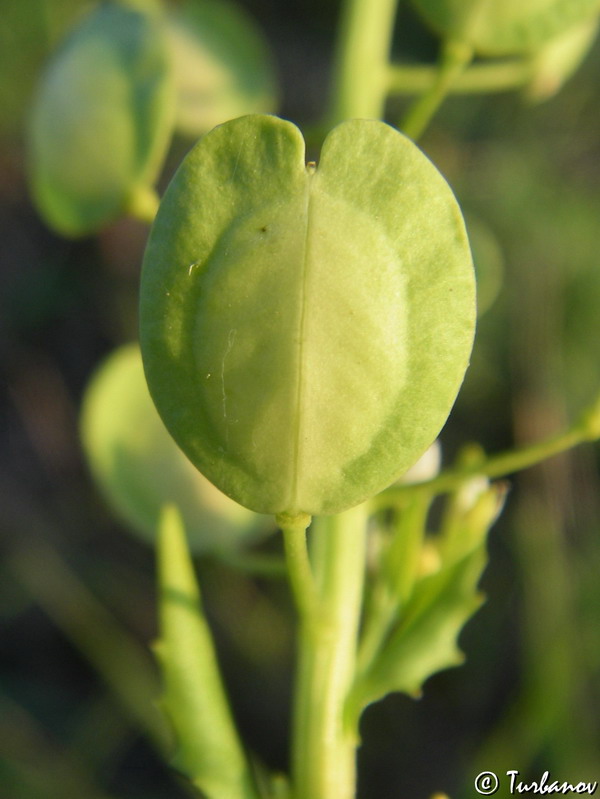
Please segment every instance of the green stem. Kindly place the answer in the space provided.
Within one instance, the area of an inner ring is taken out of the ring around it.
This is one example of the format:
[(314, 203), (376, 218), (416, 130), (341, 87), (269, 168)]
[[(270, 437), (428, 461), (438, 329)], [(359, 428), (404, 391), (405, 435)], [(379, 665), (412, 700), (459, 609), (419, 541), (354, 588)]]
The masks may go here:
[[(531, 65), (529, 61), (521, 60), (512, 60), (495, 63), (474, 64), (461, 74), (456, 76), (455, 82), (448, 87), (448, 93), (460, 94), (500, 92), (519, 88), (527, 84), (531, 78)], [(388, 91), (390, 95), (413, 94), (420, 94), (430, 89), (435, 80), (438, 68), (432, 65), (397, 65), (390, 65), (388, 77)]]
[(287, 568), (291, 587), (297, 609), (300, 616), (308, 616), (314, 612), (317, 602), (317, 593), (307, 548), (306, 531), (311, 522), (311, 517), (305, 513), (297, 516), (290, 516), (286, 514), (280, 514), (275, 518), (283, 533)]
[(219, 551), (219, 560), (231, 568), (248, 575), (269, 579), (285, 579), (287, 575), (286, 563), (280, 555), (263, 554), (259, 553), (254, 554), (244, 551), (240, 552), (234, 551)]
[(415, 140), (419, 139), (435, 113), (471, 60), (472, 56), (472, 49), (465, 43), (450, 41), (444, 44), (440, 56), (439, 64), (433, 81), (428, 88), (411, 106), (400, 125), (405, 134)]
[(128, 215), (151, 226), (156, 216), (160, 202), (160, 198), (154, 189), (150, 186), (140, 186), (136, 190), (131, 192), (125, 203), (124, 212)]
[(331, 102), (328, 123), (333, 125), (349, 118), (371, 118), (378, 119), (383, 118), (387, 89), (388, 61), (395, 14), (398, 0), (345, 0), (339, 25), (335, 56)]
[(360, 506), (337, 516), (317, 519), (313, 527), (312, 551), (319, 604), (309, 613), (304, 605), (301, 617), (298, 648), (298, 669), (295, 702), (292, 763), (294, 799), (354, 799), (356, 778), (355, 755), (358, 733), (345, 724), (344, 711), (348, 691), (355, 673), (357, 639), (363, 592), (367, 517), (365, 506)]
[(470, 462), (465, 465), (445, 470), (432, 479), (419, 483), (397, 485), (385, 491), (370, 502), (373, 510), (389, 507), (391, 499), (395, 497), (405, 497), (407, 492), (414, 492), (420, 490), (437, 494), (452, 492), (459, 488), (461, 484), (475, 476), (480, 476), (495, 479), (512, 474), (535, 465), (553, 456), (566, 451), (584, 442), (596, 441), (600, 437), (600, 398), (592, 405), (570, 429), (544, 440), (519, 449), (507, 451), (488, 458)]

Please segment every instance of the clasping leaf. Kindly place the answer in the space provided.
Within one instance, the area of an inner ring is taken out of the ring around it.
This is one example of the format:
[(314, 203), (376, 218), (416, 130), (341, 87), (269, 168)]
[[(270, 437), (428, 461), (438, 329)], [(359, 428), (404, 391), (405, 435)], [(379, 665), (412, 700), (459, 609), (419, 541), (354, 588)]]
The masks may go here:
[[(465, 658), (458, 646), (458, 639), (463, 627), (481, 605), (483, 597), (477, 586), (487, 564), (486, 541), (487, 533), (501, 511), (507, 487), (501, 483), (489, 485), (484, 477), (475, 477), (466, 483), (448, 500), (440, 533), (425, 539), (421, 553), (423, 574), (417, 575), (408, 596), (397, 595), (393, 622), (380, 644), (379, 649), (356, 679), (348, 701), (349, 716), (356, 720), (366, 705), (392, 692), (402, 692), (418, 698), (426, 680), (436, 672), (461, 664)], [(389, 580), (384, 561), (384, 568), (378, 579)]]

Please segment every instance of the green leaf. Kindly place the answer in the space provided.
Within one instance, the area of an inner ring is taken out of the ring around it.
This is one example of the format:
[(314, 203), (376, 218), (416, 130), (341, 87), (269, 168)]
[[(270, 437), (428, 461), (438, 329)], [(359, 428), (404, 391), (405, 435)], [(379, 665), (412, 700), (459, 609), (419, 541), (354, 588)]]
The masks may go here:
[(187, 546), (180, 516), (172, 506), (163, 511), (159, 540), (160, 640), (156, 647), (164, 685), (162, 705), (172, 724), (178, 742), (174, 765), (186, 774), (208, 799), (257, 799), (242, 748), (230, 712), (218, 665), (211, 633), (203, 611), (199, 590)]
[[(349, 718), (357, 719), (365, 706), (395, 690), (419, 697), (425, 681), (436, 672), (462, 663), (464, 657), (457, 644), (460, 631), (484, 600), (477, 587), (487, 562), (486, 543), (487, 533), (501, 512), (506, 494), (506, 485), (501, 482), (490, 484), (483, 476), (475, 476), (466, 480), (447, 500), (439, 532), (423, 540), (419, 569), (421, 575), (413, 585), (410, 595), (405, 592), (406, 583), (398, 580), (397, 573), (402, 564), (397, 558), (402, 540), (396, 536), (411, 537), (410, 525), (415, 523), (422, 528), (422, 518), (405, 515), (412, 512), (409, 505), (394, 528), (395, 539), (387, 550), (382, 550), (382, 560), (375, 590), (387, 584), (392, 592), (388, 605), (390, 622), (384, 629), (377, 648), (352, 687), (348, 703)], [(374, 619), (367, 614), (364, 634), (366, 639)]]
[(141, 293), (142, 352), (151, 393), (168, 429), (198, 468), (224, 492), (249, 508), (266, 513), (338, 513), (381, 491), (416, 461), (432, 442), (445, 421), (461, 383), (471, 351), (474, 322), (474, 279), (461, 213), (445, 180), (412, 142), (392, 128), (377, 121), (356, 120), (343, 123), (326, 138), (318, 168), (304, 163), (304, 142), (296, 126), (273, 117), (249, 116), (224, 124), (205, 136), (186, 158), (167, 191), (153, 228), (144, 260)]
[(199, 473), (176, 445), (161, 421), (150, 398), (144, 376), (138, 345), (126, 345), (115, 351), (102, 363), (89, 384), (84, 399), (81, 422), (82, 437), (86, 454), (95, 479), (113, 508), (129, 525), (147, 541), (154, 543), (161, 509), (166, 504), (176, 504), (184, 520), (194, 552), (226, 552), (237, 546), (251, 542), (270, 528), (267, 519), (257, 516), (226, 497)]
[(93, 232), (123, 213), (139, 192), (145, 192), (157, 177), (172, 129), (173, 91), (170, 68), (159, 19), (152, 15), (144, 15), (117, 3), (103, 3), (80, 23), (59, 49), (45, 71), (32, 110), (30, 129), (29, 170), (33, 195), (41, 213), (50, 225), (63, 234), (75, 236)]
[(190, 0), (169, 17), (168, 35), (174, 67), (176, 86), (176, 127), (183, 135), (197, 137), (224, 121), (249, 113), (274, 111), (276, 103), (276, 83), (270, 54), (265, 40), (252, 19), (236, 4), (220, 0)]
[(437, 672), (463, 663), (464, 657), (457, 644), (458, 637), (464, 625), (481, 605), (483, 598), (476, 588), (486, 563), (485, 534), (475, 548), (459, 559), (446, 564), (437, 572), (423, 578), (418, 582), (395, 631), (374, 662), (372, 668), (357, 684), (352, 692), (353, 701), (360, 709), (391, 692), (397, 691), (419, 697), (424, 681)]
[(535, 50), (551, 39), (564, 33), (570, 28), (590, 19), (600, 11), (600, 0), (509, 0), (412, 0), (414, 6), (420, 11), (427, 22), (439, 33), (446, 38), (468, 43), (480, 54), (501, 55)]

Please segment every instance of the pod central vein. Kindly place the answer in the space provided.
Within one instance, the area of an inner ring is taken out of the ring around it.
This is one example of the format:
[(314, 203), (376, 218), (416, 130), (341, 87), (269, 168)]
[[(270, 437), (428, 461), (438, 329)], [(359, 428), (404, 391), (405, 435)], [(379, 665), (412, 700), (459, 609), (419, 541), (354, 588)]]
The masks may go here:
[(292, 511), (296, 512), (303, 510), (299, 506), (300, 484), (303, 468), (304, 441), (303, 418), (304, 396), (307, 376), (306, 371), (306, 342), (308, 322), (310, 283), (312, 267), (310, 255), (312, 189), (316, 167), (312, 161), (307, 167), (307, 175), (305, 195), (305, 224), (304, 247), (301, 263), (301, 273), (299, 296), (300, 311), (298, 328), (296, 390), (293, 437), (292, 442), (293, 465), (291, 495)]

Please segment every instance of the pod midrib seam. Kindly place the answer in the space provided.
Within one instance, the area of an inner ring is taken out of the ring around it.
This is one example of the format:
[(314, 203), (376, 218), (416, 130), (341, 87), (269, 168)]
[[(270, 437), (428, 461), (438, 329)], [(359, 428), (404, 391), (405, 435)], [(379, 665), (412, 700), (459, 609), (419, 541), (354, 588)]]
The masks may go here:
[(292, 486), (290, 502), (292, 507), (288, 510), (292, 512), (301, 512), (305, 511), (298, 506), (298, 494), (300, 470), (300, 463), (302, 459), (302, 429), (301, 410), (303, 403), (305, 384), (304, 352), (305, 336), (307, 324), (307, 300), (309, 276), (309, 261), (311, 226), (312, 182), (314, 175), (314, 171), (307, 168), (306, 207), (306, 229), (304, 241), (304, 250), (302, 262), (302, 276), (300, 298), (301, 307), (299, 319), (298, 349), (297, 353), (298, 363), (296, 381), (295, 425), (293, 445), (293, 465)]

